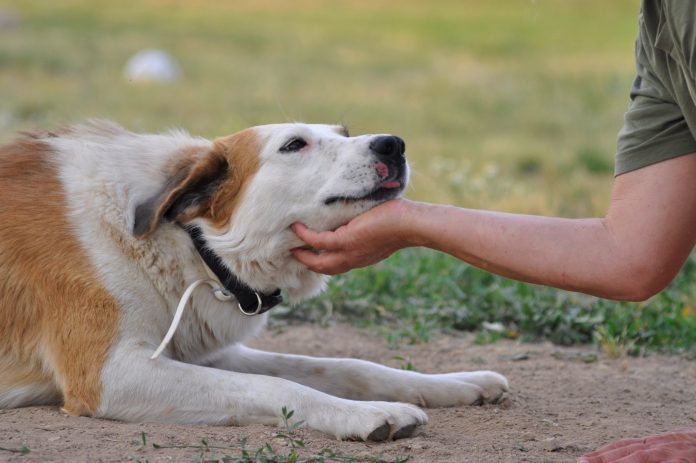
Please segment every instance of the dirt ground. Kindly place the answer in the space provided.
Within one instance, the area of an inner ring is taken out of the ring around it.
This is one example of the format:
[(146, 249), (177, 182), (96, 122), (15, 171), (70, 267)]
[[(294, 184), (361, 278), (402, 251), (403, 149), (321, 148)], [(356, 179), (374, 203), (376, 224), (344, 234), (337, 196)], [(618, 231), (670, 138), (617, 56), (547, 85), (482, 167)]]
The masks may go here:
[[(307, 445), (300, 455), (307, 457), (326, 448), (347, 456), (358, 457), (382, 456), (389, 460), (406, 456), (412, 462), (567, 462), (611, 440), (686, 427), (696, 427), (696, 362), (678, 358), (654, 355), (644, 358), (609, 359), (600, 355), (598, 360), (588, 363), (594, 352), (590, 347), (565, 349), (548, 344), (523, 344), (507, 341), (485, 346), (473, 345), (471, 336), (459, 337), (443, 336), (427, 344), (390, 349), (383, 339), (345, 325), (324, 328), (312, 325), (303, 325), (267, 332), (252, 344), (258, 348), (291, 353), (362, 358), (398, 367), (405, 362), (396, 356), (409, 358), (418, 371), (434, 373), (465, 370), (490, 369), (506, 375), (512, 385), (509, 399), (505, 404), (428, 410), (429, 422), (415, 437), (384, 443), (340, 442), (319, 432), (302, 428), (296, 431), (296, 437)], [(239, 439), (248, 438), (246, 448), (252, 452), (269, 442), (278, 453), (289, 453), (289, 447), (274, 437), (278, 430), (271, 426), (222, 427), (151, 424), (132, 424), (64, 415), (56, 407), (33, 407), (0, 412), (0, 461), (19, 462), (120, 462), (125, 461), (188, 462), (240, 456)], [(204, 438), (210, 446), (227, 447), (205, 451), (196, 447)], [(19, 450), (24, 445), (30, 450), (25, 456), (5, 449)], [(147, 445), (142, 445), (142, 432), (146, 435)], [(153, 443), (166, 447), (156, 450)]]

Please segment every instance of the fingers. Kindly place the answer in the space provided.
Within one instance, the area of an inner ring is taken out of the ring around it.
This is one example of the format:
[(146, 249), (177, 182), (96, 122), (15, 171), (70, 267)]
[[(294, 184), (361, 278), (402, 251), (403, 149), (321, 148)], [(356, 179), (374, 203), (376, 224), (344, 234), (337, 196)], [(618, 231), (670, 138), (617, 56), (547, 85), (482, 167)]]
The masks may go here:
[(595, 458), (609, 454), (610, 452), (631, 446), (635, 444), (640, 444), (644, 443), (644, 439), (640, 438), (630, 438), (619, 440), (606, 445), (594, 451), (583, 456), (583, 458), (579, 461), (582, 463), (598, 463), (605, 460)]
[(351, 270), (354, 266), (348, 265), (345, 252), (342, 252), (343, 246), (341, 242), (339, 233), (335, 232), (316, 232), (310, 229), (303, 224), (299, 223), (292, 224), (292, 229), (299, 238), (306, 243), (314, 248), (314, 250), (310, 250), (302, 248), (296, 248), (291, 250), (294, 257), (314, 272), (330, 275), (334, 275)]
[(680, 432), (665, 433), (641, 439), (625, 439), (612, 443), (582, 457), (577, 463), (655, 463), (696, 461), (696, 433), (693, 429)]
[(334, 275), (348, 271), (351, 267), (347, 266), (344, 259), (340, 254), (328, 252), (322, 253), (317, 253), (310, 250), (299, 248), (297, 248), (290, 250), (295, 258), (314, 272), (330, 275)]
[[(641, 453), (645, 449), (645, 445), (641, 439), (637, 442), (597, 451), (587, 455), (581, 458), (578, 463), (598, 463), (623, 462), (642, 463), (646, 461)], [(628, 458), (633, 455), (637, 456), (635, 460), (628, 459)]]
[(696, 429), (684, 429), (676, 431), (660, 434), (648, 437), (645, 439), (647, 444), (654, 445), (666, 443), (671, 442), (688, 442), (696, 445)]
[(336, 238), (334, 232), (316, 232), (310, 229), (301, 223), (296, 223), (291, 226), (293, 231), (300, 239), (314, 248), (325, 250), (325, 249), (332, 250), (338, 249), (338, 243)]

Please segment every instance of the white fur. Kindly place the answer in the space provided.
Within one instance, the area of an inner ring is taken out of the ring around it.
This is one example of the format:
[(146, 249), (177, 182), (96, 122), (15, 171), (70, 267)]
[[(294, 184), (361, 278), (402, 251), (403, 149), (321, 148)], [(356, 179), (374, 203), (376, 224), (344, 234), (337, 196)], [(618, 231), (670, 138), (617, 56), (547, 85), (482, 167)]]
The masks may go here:
[[(121, 306), (119, 333), (102, 373), (102, 402), (96, 415), (114, 419), (223, 424), (277, 423), (283, 405), (291, 409), (310, 426), (340, 438), (383, 439), (391, 436), (402, 437), (427, 420), (425, 413), (407, 402), (424, 406), (448, 406), (498, 400), (507, 388), (506, 378), (491, 372), (428, 375), (398, 370), (354, 359), (326, 359), (266, 353), (244, 347), (241, 343), (256, 335), (263, 327), (267, 316), (244, 317), (232, 303), (217, 301), (206, 288), (196, 291), (169, 348), (155, 361), (148, 360), (167, 329), (180, 296), (188, 284), (207, 275), (188, 235), (178, 226), (165, 220), (149, 238), (135, 239), (132, 233), (136, 207), (158, 192), (167, 179), (165, 173), (186, 147), (212, 148), (212, 142), (177, 132), (160, 135), (136, 135), (111, 124), (81, 126), (62, 137), (45, 139), (58, 152), (57, 161), (70, 206), (70, 219), (103, 284)], [(294, 301), (320, 292), (327, 278), (309, 271), (292, 257), (289, 250), (302, 244), (288, 228), (298, 220), (317, 230), (334, 229), (375, 204), (369, 201), (325, 205), (324, 200), (335, 195), (361, 196), (373, 189), (380, 179), (374, 167), (375, 158), (368, 146), (375, 136), (345, 137), (332, 125), (281, 124), (254, 128), (260, 144), (260, 168), (249, 184), (229, 226), (219, 230), (201, 218), (195, 220), (211, 247), (244, 282), (259, 290), (284, 289)], [(279, 149), (290, 137), (303, 137), (310, 145), (296, 153), (279, 153)]]

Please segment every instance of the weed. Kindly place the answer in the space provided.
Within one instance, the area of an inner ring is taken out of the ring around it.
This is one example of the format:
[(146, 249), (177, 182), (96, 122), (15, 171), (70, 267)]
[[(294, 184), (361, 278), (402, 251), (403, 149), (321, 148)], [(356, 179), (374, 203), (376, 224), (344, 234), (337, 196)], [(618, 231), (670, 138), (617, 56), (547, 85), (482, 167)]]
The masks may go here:
[(503, 338), (503, 336), (499, 333), (494, 331), (484, 330), (480, 330), (475, 332), (474, 343), (478, 345), (482, 345), (491, 344)]
[(613, 159), (609, 154), (593, 147), (583, 147), (578, 151), (577, 158), (577, 163), (582, 166), (590, 172), (596, 174), (605, 174), (613, 172)]
[(610, 358), (614, 358), (614, 359), (622, 357), (626, 354), (636, 352), (635, 341), (627, 338), (627, 329), (625, 326), (621, 335), (612, 335), (605, 326), (599, 326), (595, 332), (595, 339), (602, 351)]
[[(314, 454), (304, 454), (305, 444), (303, 440), (295, 437), (294, 432), (305, 423), (301, 420), (295, 422), (291, 421), (294, 411), (282, 406), (281, 413), (281, 430), (273, 437), (282, 441), (285, 446), (291, 448), (288, 453), (279, 452), (269, 442), (254, 450), (247, 449), (248, 439), (244, 438), (240, 439), (237, 446), (223, 446), (209, 444), (207, 440), (201, 439), (200, 444), (186, 445), (163, 445), (152, 443), (152, 447), (156, 450), (172, 448), (181, 449), (191, 449), (195, 451), (191, 457), (191, 461), (195, 463), (332, 463), (405, 463), (410, 458), (406, 457), (398, 457), (392, 460), (384, 460), (381, 455), (367, 458), (342, 455), (331, 449), (325, 448)], [(147, 446), (147, 438), (144, 432), (140, 435), (141, 450)], [(135, 459), (135, 463), (144, 463), (148, 460)], [(225, 454), (217, 457), (215, 452)], [(234, 454), (239, 456), (230, 456)]]
[(296, 439), (292, 437), (293, 431), (305, 423), (302, 419), (291, 424), (290, 420), (294, 414), (294, 410), (289, 410), (284, 406), (281, 411), (282, 415), (281, 416), (283, 428), (283, 431), (276, 434), (275, 438), (282, 439), (294, 450), (298, 448), (304, 448), (304, 441), (300, 439)]
[(403, 362), (400, 366), (399, 368), (402, 370), (409, 371), (417, 371), (412, 363), (410, 358), (408, 358), (398, 355), (391, 358)]
[(30, 453), (31, 449), (27, 446), (24, 444), (17, 449), (8, 448), (0, 447), (0, 451), (2, 451), (19, 454), (22, 455), (26, 455)]
[(525, 341), (545, 339), (561, 345), (601, 342), (608, 350), (613, 339), (618, 347), (634, 354), (642, 349), (696, 355), (696, 312), (693, 308), (696, 301), (696, 253), (689, 258), (682, 270), (669, 287), (645, 303), (616, 302), (565, 291), (517, 282), (494, 275), (437, 252), (419, 249), (401, 251), (382, 263), (336, 277), (331, 281), (327, 293), (283, 315), (284, 320), (310, 320), (325, 319), (327, 306), (335, 318), (379, 331), (395, 346), (401, 343), (426, 342), (437, 332), (474, 331), (476, 343), (485, 344), (504, 338), (518, 338)]

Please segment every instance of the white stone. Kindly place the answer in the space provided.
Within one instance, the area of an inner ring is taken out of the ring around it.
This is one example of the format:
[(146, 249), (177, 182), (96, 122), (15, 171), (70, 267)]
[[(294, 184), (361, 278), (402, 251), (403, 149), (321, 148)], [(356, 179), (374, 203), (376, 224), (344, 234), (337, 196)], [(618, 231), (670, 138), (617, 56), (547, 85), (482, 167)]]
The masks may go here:
[(181, 74), (180, 69), (175, 59), (164, 51), (157, 49), (146, 49), (140, 51), (131, 57), (124, 68), (124, 75), (127, 80), (135, 82), (172, 82), (178, 80)]

